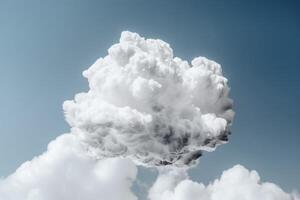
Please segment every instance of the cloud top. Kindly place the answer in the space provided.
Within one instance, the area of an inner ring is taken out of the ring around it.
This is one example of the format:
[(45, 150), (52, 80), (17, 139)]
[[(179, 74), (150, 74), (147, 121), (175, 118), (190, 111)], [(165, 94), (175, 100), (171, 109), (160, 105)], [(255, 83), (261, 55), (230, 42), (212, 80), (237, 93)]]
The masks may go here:
[(265, 182), (261, 182), (259, 174), (255, 171), (250, 171), (241, 165), (237, 165), (227, 170), (222, 173), (221, 177), (210, 184), (206, 186), (204, 184), (195, 182), (190, 180), (185, 170), (175, 169), (177, 170), (165, 170), (161, 172), (158, 178), (152, 187), (149, 192), (149, 199), (152, 200), (298, 200), (300, 199), (298, 194), (290, 194), (283, 191), (280, 187), (273, 183)]
[(65, 134), (60, 136), (49, 144), (46, 152), (30, 161), (24, 163), (11, 175), (4, 179), (0, 179), (0, 199), (3, 200), (89, 200), (97, 200), (101, 199), (110, 200), (137, 200), (137, 197), (132, 193), (131, 188), (132, 184), (136, 177), (137, 169), (133, 162), (128, 159), (116, 158), (112, 158), (97, 160), (91, 158), (82, 147), (78, 138), (71, 134)]
[(229, 91), (226, 78), (222, 74), (221, 66), (217, 63), (204, 57), (197, 57), (190, 63), (172, 55), (173, 51), (167, 42), (156, 39), (146, 39), (135, 33), (126, 31), (121, 34), (120, 42), (111, 46), (108, 50), (108, 55), (99, 59), (87, 70), (82, 73), (89, 80), (89, 92), (77, 94), (74, 100), (64, 102), (64, 108), (66, 119), (72, 128), (72, 132), (81, 138), (91, 155), (100, 158), (121, 156), (129, 157), (137, 163), (147, 166), (159, 166), (163, 165), (186, 166), (193, 164), (201, 155), (203, 151), (213, 151), (217, 145), (225, 143), (228, 139), (229, 127), (233, 119), (232, 100), (228, 97)]

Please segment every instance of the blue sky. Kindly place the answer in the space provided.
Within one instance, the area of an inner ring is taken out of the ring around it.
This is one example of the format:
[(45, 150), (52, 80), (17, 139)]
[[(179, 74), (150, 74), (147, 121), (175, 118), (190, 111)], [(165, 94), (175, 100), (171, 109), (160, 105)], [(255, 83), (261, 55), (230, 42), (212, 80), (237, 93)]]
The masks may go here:
[[(231, 93), (236, 113), (229, 144), (221, 146), (213, 153), (204, 154), (199, 166), (190, 171), (192, 179), (207, 182), (219, 176), (222, 171), (238, 163), (242, 164), (251, 169), (256, 169), (264, 180), (274, 182), (286, 190), (300, 189), (300, 147), (299, 143), (300, 81), (299, 76), (300, 68), (300, 27), (299, 4), (292, 1), (191, 1), (154, 1), (136, 0), (86, 1), (80, 0), (40, 1), (36, 0), (26, 1), (1, 0), (0, 5), (0, 89), (2, 93), (0, 100), (1, 109), (0, 116), (0, 176), (6, 176), (11, 173), (24, 161), (29, 160), (45, 151), (48, 143), (60, 134), (68, 132), (69, 128), (64, 119), (61, 105), (64, 100), (73, 98), (74, 94), (87, 90), (87, 81), (81, 76), (81, 72), (92, 64), (98, 57), (106, 55), (107, 48), (118, 40), (121, 30), (128, 30), (140, 33), (143, 37), (160, 38), (171, 44), (175, 55), (190, 60), (197, 55), (205, 56), (220, 63), (232, 89)], [(140, 176), (150, 181), (155, 177), (149, 176), (149, 172), (142, 170)]]

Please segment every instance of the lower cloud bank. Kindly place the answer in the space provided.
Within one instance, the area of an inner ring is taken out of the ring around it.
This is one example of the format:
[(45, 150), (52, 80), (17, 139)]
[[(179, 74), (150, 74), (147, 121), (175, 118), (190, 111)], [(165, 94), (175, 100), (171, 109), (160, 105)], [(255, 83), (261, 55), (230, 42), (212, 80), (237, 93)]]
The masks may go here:
[(237, 165), (227, 170), (222, 173), (221, 177), (210, 184), (206, 186), (204, 184), (195, 182), (189, 179), (189, 178), (185, 170), (162, 171), (149, 192), (149, 198), (152, 200), (300, 200), (296, 193), (290, 194), (285, 192), (278, 186), (272, 183), (265, 182), (261, 182), (258, 173), (255, 171), (250, 171), (241, 165)]
[[(23, 164), (12, 174), (4, 179), (0, 179), (0, 199), (7, 200), (116, 200), (137, 200), (136, 196), (131, 189), (133, 184), (136, 180), (137, 168), (134, 163), (127, 159), (121, 158), (111, 158), (98, 161), (86, 155), (86, 151), (82, 147), (74, 135), (69, 134), (65, 134), (52, 141), (48, 146), (48, 150), (43, 154)], [(237, 165), (232, 168), (223, 172), (220, 178), (206, 186), (201, 183), (194, 182), (190, 180), (185, 170), (181, 169), (161, 169), (158, 178), (150, 189), (148, 195), (150, 200), (261, 200), (300, 200), (299, 196), (295, 193), (286, 193), (278, 186), (272, 183), (265, 182), (261, 182), (257, 171), (250, 171), (241, 165)]]

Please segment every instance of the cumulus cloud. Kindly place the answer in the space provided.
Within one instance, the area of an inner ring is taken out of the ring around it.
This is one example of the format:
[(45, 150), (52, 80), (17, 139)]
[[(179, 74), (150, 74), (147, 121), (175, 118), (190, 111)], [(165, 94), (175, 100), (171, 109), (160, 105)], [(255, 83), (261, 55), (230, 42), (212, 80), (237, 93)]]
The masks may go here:
[(161, 40), (145, 39), (137, 34), (125, 31), (121, 34), (120, 42), (109, 48), (108, 55), (98, 60), (87, 70), (82, 73), (89, 80), (89, 92), (77, 94), (74, 100), (64, 102), (63, 106), (66, 118), (71, 127), (71, 133), (62, 135), (50, 143), (46, 152), (30, 161), (26, 162), (18, 168), (16, 172), (4, 179), (0, 179), (0, 200), (138, 200), (131, 190), (132, 183), (136, 180), (137, 170), (136, 164), (158, 168), (160, 173), (155, 183), (149, 191), (149, 200), (299, 200), (299, 195), (286, 193), (275, 184), (261, 182), (258, 173), (238, 165), (224, 172), (220, 178), (207, 186), (190, 180), (187, 173), (189, 166), (195, 163), (204, 151), (213, 151), (217, 146), (226, 142), (230, 133), (229, 127), (233, 119), (232, 101), (229, 97), (229, 87), (219, 64), (204, 57), (195, 58), (190, 64), (186, 61), (173, 56), (173, 52), (169, 45)]
[(203, 151), (213, 151), (217, 145), (225, 143), (228, 139), (229, 127), (233, 118), (232, 101), (228, 96), (229, 90), (226, 79), (222, 74), (221, 66), (217, 63), (204, 57), (196, 57), (190, 64), (186, 61), (174, 56), (171, 47), (164, 41), (152, 39), (145, 39), (137, 34), (126, 31), (121, 34), (120, 42), (111, 46), (108, 51), (108, 55), (99, 59), (87, 70), (82, 73), (88, 80), (90, 88), (88, 92), (77, 94), (74, 100), (64, 102), (64, 108), (66, 119), (72, 128), (72, 133), (79, 136), (85, 143), (91, 154), (99, 158), (120, 156), (129, 157), (137, 163), (149, 166), (169, 165), (184, 166), (193, 164), (201, 155)]
[(130, 190), (132, 184), (136, 177), (137, 169), (133, 162), (127, 159), (117, 158), (110, 158), (97, 161), (86, 155), (86, 151), (82, 147), (77, 138), (70, 134), (66, 134), (59, 137), (48, 145), (48, 150), (43, 154), (35, 158), (31, 161), (26, 162), (19, 167), (16, 172), (4, 179), (0, 180), (0, 199), (3, 200), (97, 200), (101, 199), (106, 200), (137, 200), (136, 196)]
[(182, 169), (161, 170), (160, 174), (156, 181), (149, 192), (149, 199), (152, 200), (300, 200), (299, 195), (293, 193), (289, 194), (283, 191), (280, 187), (275, 184), (267, 182), (261, 182), (260, 177), (256, 171), (250, 171), (241, 165), (237, 165), (232, 168), (223, 172), (220, 178), (206, 186), (204, 184), (195, 182), (189, 179), (186, 171)]

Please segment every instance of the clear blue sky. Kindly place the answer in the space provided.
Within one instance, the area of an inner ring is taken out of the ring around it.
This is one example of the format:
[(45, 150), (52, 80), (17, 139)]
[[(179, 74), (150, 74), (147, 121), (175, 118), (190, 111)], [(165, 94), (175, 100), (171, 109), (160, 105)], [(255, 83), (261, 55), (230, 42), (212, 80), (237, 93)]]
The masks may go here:
[[(300, 188), (300, 116), (300, 77), (300, 4), (292, 1), (244, 1), (240, 0), (230, 1), (221, 1), (209, 0), (205, 1), (131, 0), (88, 1), (82, 0), (54, 0), (50, 1), (32, 0), (0, 0), (0, 88), (1, 94), (0, 103), (1, 107), (0, 118), (0, 176), (6, 176), (11, 173), (24, 161), (29, 160), (45, 151), (49, 141), (63, 133), (68, 132), (69, 128), (64, 120), (61, 105), (64, 100), (73, 98), (74, 94), (87, 89), (87, 81), (81, 76), (81, 72), (92, 64), (98, 57), (106, 55), (107, 48), (118, 40), (121, 30), (135, 31), (146, 37), (160, 38), (170, 43), (176, 56), (190, 60), (197, 55), (205, 56), (222, 64), (225, 76), (229, 78), (236, 115), (229, 144), (221, 146), (216, 152), (205, 154), (199, 166), (191, 171), (191, 175), (194, 180), (207, 182), (219, 176), (222, 171), (239, 163), (258, 171), (264, 180), (274, 182), (288, 191)], [(153, 179), (143, 170), (139, 175), (149, 180)]]

